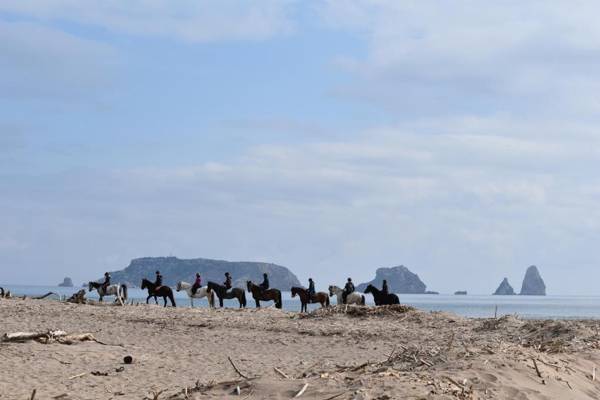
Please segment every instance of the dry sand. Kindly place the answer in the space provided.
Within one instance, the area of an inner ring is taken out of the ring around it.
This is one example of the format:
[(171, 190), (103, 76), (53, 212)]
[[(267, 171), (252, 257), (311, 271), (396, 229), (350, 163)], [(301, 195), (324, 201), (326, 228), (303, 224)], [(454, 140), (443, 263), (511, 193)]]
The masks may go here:
[[(34, 388), (38, 399), (205, 399), (229, 397), (243, 399), (291, 399), (308, 383), (301, 399), (600, 399), (600, 382), (592, 379), (593, 367), (600, 364), (598, 321), (525, 321), (512, 317), (493, 319), (469, 319), (443, 313), (432, 313), (396, 308), (336, 307), (304, 316), (271, 308), (257, 310), (165, 308), (144, 305), (120, 307), (69, 304), (43, 300), (0, 299), (0, 332), (63, 330), (69, 333), (91, 333), (104, 344), (85, 342), (68, 345), (55, 342), (46, 344), (30, 341), (19, 343), (0, 343), (0, 399), (29, 399)], [(123, 365), (125, 355), (133, 355), (132, 365)], [(243, 375), (251, 379), (244, 379), (236, 372), (228, 356)], [(274, 370), (278, 368), (287, 378)], [(234, 393), (239, 385), (240, 395)]]

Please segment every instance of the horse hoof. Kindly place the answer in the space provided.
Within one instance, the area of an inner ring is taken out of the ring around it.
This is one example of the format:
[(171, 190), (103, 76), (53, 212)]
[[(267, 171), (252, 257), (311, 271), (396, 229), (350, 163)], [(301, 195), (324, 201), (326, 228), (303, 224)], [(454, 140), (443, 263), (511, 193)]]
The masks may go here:
[(126, 356), (125, 356), (123, 360), (125, 364), (130, 364), (134, 361), (133, 360), (132, 356), (128, 356), (130, 355)]

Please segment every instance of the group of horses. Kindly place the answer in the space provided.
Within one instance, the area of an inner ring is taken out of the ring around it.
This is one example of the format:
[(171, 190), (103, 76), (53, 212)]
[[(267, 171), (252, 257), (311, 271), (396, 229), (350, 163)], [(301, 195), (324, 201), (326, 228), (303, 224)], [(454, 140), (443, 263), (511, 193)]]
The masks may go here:
[[(224, 286), (214, 282), (209, 281), (207, 285), (193, 291), (193, 285), (187, 282), (179, 281), (175, 290), (186, 292), (190, 300), (190, 306), (194, 308), (194, 299), (207, 298), (210, 307), (215, 308), (215, 294), (218, 299), (220, 308), (224, 306), (223, 299), (238, 299), (240, 309), (247, 306), (246, 295), (246, 290), (239, 288), (233, 288), (229, 290)], [(301, 304), (301, 312), (308, 312), (308, 304), (320, 304), (322, 308), (330, 306), (330, 297), (336, 296), (338, 304), (346, 304), (365, 305), (365, 295), (357, 292), (349, 293), (344, 301), (344, 289), (333, 285), (328, 287), (329, 293), (317, 292), (311, 296), (307, 288), (299, 287), (291, 287), (292, 298), (299, 297)], [(282, 309), (282, 298), (281, 291), (273, 288), (265, 290), (251, 281), (247, 281), (247, 290), (254, 298), (256, 307), (260, 308), (260, 301), (273, 301), (276, 308)], [(158, 305), (158, 297), (162, 297), (166, 308), (168, 299), (173, 307), (177, 307), (171, 287), (164, 285), (157, 288), (154, 282), (143, 278), (141, 286), (142, 290), (148, 290), (147, 305), (152, 297)], [(89, 291), (97, 290), (101, 302), (104, 296), (116, 296), (123, 301), (127, 301), (127, 286), (123, 284), (117, 284), (111, 285), (106, 288), (97, 282), (89, 282)], [(368, 285), (364, 293), (372, 295), (376, 306), (383, 305), (399, 304), (399, 297), (395, 294), (386, 294), (372, 285)]]

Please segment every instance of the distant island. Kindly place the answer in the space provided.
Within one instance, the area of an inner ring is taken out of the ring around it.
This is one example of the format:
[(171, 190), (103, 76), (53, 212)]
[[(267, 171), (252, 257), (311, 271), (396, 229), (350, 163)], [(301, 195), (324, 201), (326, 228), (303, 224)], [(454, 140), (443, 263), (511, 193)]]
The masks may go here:
[(270, 263), (254, 262), (234, 262), (201, 258), (193, 259), (180, 259), (176, 257), (145, 257), (133, 259), (125, 269), (111, 272), (112, 283), (124, 283), (130, 286), (139, 286), (144, 278), (153, 280), (155, 276), (155, 271), (159, 270), (164, 278), (164, 284), (174, 286), (180, 281), (192, 282), (197, 272), (201, 274), (203, 284), (212, 281), (219, 283), (223, 283), (225, 272), (230, 272), (235, 287), (245, 287), (247, 279), (256, 282), (262, 282), (263, 273), (268, 273), (271, 286), (287, 291), (293, 286), (301, 286), (297, 277), (286, 267)]
[(467, 295), (467, 291), (457, 291), (453, 293), (455, 294), (453, 295)]
[(426, 285), (421, 280), (418, 275), (412, 272), (404, 265), (388, 268), (378, 268), (374, 279), (368, 282), (359, 284), (356, 289), (358, 291), (363, 292), (370, 283), (378, 288), (381, 288), (383, 280), (387, 280), (389, 291), (393, 293), (406, 294), (424, 294), (426, 290)]
[(72, 287), (74, 286), (71, 278), (69, 277), (65, 277), (63, 281), (57, 285), (60, 287)]

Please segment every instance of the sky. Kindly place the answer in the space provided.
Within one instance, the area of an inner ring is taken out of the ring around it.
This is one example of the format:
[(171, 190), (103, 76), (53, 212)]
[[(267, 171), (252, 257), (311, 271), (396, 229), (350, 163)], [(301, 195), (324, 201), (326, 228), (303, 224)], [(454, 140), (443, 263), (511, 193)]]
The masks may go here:
[(600, 130), (600, 3), (593, 1), (445, 1), (349, 0), (345, 1), (243, 0), (129, 0), (3, 0), (0, 4), (0, 284), (52, 284), (69, 275), (77, 283), (100, 277), (104, 271), (124, 268), (133, 257), (163, 256), (273, 262), (290, 268), (304, 282), (311, 275), (322, 289), (351, 275), (357, 283), (372, 279), (377, 268), (404, 265), (420, 276), (430, 290), (490, 294), (505, 276), (518, 291), (527, 266), (537, 264), (551, 294), (600, 295)]

